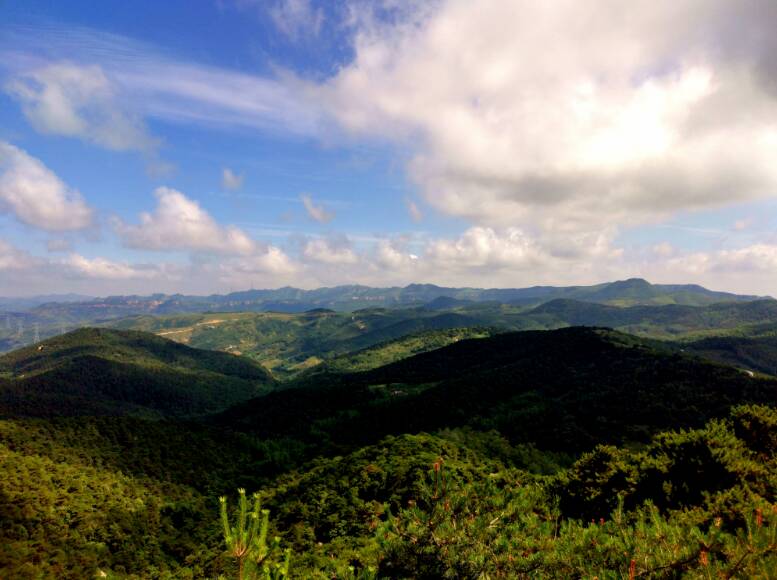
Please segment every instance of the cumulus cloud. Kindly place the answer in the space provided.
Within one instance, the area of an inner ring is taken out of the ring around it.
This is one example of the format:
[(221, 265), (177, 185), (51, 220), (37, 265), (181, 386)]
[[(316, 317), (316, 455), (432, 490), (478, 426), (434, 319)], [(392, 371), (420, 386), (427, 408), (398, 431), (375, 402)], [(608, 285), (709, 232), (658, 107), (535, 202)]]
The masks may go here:
[[(777, 167), (773, 154), (777, 141), (777, 70), (773, 65), (777, 52), (770, 29), (777, 23), (777, 8), (767, 0), (744, 2), (682, 0), (670, 3), (636, 0), (625, 11), (618, 1), (504, 2), (448, 0), (405, 18), (374, 21), (357, 31), (354, 61), (330, 81), (325, 97), (341, 124), (355, 133), (396, 140), (417, 149), (408, 169), (430, 204), (447, 214), (464, 217), (484, 226), (503, 228), (518, 225), (544, 233), (593, 232), (614, 222), (624, 226), (663, 218), (677, 211), (706, 208), (773, 195), (777, 184)], [(746, 42), (736, 30), (749, 30)]]
[(335, 217), (334, 213), (329, 211), (322, 204), (316, 205), (311, 196), (307, 194), (302, 194), (300, 198), (310, 218), (315, 221), (324, 224), (330, 222)]
[(8, 211), (15, 215), (18, 220), (26, 224), (49, 231), (79, 230), (87, 227), (92, 223), (93, 211), (85, 202), (78, 191), (71, 189), (39, 160), (31, 156), (24, 151), (8, 143), (0, 141), (0, 211)]
[(222, 172), (222, 188), (230, 190), (236, 190), (240, 189), (243, 185), (244, 181), (244, 175), (235, 173), (232, 169), (228, 168), (224, 168)]
[(139, 225), (129, 225), (117, 220), (115, 226), (116, 230), (127, 246), (142, 249), (167, 251), (174, 250), (183, 250), (248, 255), (255, 251), (257, 244), (236, 226), (222, 227), (195, 201), (176, 190), (162, 186), (154, 191), (158, 201), (155, 212), (141, 214)]
[(126, 110), (119, 98), (118, 92), (99, 65), (83, 66), (67, 63), (59, 63), (50, 65), (22, 74), (7, 84), (6, 90), (21, 103), (24, 113), (32, 125), (42, 133), (81, 138), (107, 148), (120, 151), (131, 150), (151, 151), (157, 146), (157, 141), (149, 135), (141, 120)]
[(195, 265), (192, 269), (195, 274), (201, 277), (211, 291), (227, 288), (245, 288), (252, 287), (275, 288), (286, 285), (302, 283), (301, 272), (299, 264), (278, 247), (270, 245), (262, 245), (251, 255), (232, 258), (218, 262), (206, 262)]
[(455, 240), (439, 240), (432, 242), (427, 250), (427, 257), (442, 267), (469, 268), (499, 268), (508, 267), (516, 269), (534, 268), (540, 265), (546, 255), (537, 245), (520, 230), (516, 228), (509, 228), (500, 236), (493, 228), (474, 227), (467, 230), (462, 236)]
[(339, 265), (354, 264), (358, 262), (359, 258), (351, 247), (349, 241), (345, 238), (340, 239), (324, 238), (316, 238), (305, 243), (302, 250), (302, 256), (309, 261), (333, 265)]

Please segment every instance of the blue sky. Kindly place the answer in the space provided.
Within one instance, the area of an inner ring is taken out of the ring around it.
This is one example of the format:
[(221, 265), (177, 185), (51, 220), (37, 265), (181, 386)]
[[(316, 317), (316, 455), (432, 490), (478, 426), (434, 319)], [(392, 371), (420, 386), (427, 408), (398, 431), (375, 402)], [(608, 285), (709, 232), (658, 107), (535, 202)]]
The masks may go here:
[(0, 294), (175, 292), (204, 293), (251, 287), (432, 283), (474, 286), (527, 286), (537, 284), (585, 284), (639, 275), (657, 282), (693, 282), (727, 290), (773, 294), (777, 280), (777, 71), (777, 42), (771, 40), (777, 12), (768, 0), (743, 3), (681, 1), (671, 8), (637, 0), (627, 13), (608, 0), (548, 6), (540, 2), (340, 0), (231, 0), (114, 2), (6, 0), (0, 4)]

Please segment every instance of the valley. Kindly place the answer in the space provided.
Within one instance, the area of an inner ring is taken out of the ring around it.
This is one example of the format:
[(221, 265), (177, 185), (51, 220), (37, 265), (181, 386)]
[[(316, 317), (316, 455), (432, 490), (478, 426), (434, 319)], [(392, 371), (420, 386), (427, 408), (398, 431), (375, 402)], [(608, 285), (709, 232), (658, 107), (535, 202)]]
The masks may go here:
[[(549, 577), (627, 572), (637, 557), (646, 576), (667, 566), (696, 575), (702, 552), (721, 574), (739, 571), (757, 575), (777, 564), (773, 521), (777, 390), (777, 300), (745, 298), (707, 304), (623, 304), (632, 299), (611, 291), (606, 304), (559, 297), (531, 306), (439, 296), (420, 306), (337, 311), (321, 307), (301, 312), (226, 311), (136, 315), (101, 321), (0, 355), (0, 568), (15, 578), (84, 578), (84, 574), (122, 578), (213, 578), (234, 572), (235, 562), (225, 553), (217, 516), (219, 495), (232, 502), (238, 488), (257, 492), (280, 544), (267, 553), (278, 574), (285, 570), (283, 550), (290, 552), (289, 574), (296, 578), (437, 577), (454, 568), (466, 576), (483, 566), (495, 577)], [(592, 537), (617, 551), (606, 555), (591, 546)], [(739, 531), (745, 524), (756, 531), (744, 541)]]

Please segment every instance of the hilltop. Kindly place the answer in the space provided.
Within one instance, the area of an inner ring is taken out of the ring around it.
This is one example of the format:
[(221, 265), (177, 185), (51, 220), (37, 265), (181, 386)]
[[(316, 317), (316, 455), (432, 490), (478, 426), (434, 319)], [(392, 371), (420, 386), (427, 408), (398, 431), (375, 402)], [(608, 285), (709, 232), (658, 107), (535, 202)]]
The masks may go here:
[(276, 382), (262, 366), (251, 360), (224, 353), (192, 348), (148, 333), (105, 329), (85, 328), (50, 339), (36, 345), (18, 350), (0, 357), (0, 408), (4, 415), (46, 416), (53, 415), (88, 415), (191, 416), (212, 412), (269, 391)]

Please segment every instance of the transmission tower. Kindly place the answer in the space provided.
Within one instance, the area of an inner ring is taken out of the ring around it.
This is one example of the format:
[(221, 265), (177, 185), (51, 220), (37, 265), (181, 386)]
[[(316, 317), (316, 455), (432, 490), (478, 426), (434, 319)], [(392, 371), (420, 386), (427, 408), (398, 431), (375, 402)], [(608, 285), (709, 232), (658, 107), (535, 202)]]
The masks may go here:
[(40, 338), (39, 325), (40, 324), (36, 323), (34, 325), (34, 331), (33, 344), (36, 344), (40, 342)]

